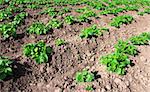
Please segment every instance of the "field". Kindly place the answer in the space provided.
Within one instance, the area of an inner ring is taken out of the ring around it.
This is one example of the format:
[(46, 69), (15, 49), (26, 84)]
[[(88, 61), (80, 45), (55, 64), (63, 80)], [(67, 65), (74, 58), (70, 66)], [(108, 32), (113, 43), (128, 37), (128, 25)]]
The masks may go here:
[(149, 92), (150, 88), (150, 0), (0, 0), (0, 92)]

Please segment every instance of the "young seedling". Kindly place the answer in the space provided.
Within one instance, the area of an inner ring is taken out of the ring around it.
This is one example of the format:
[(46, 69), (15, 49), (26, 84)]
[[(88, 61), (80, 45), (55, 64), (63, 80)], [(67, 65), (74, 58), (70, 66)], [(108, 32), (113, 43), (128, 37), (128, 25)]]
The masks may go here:
[(96, 25), (94, 25), (81, 31), (80, 37), (83, 38), (89, 38), (94, 36), (98, 36), (102, 34), (100, 29), (98, 29)]
[(81, 82), (90, 82), (94, 81), (94, 77), (95, 78), (93, 73), (88, 72), (90, 71), (84, 70), (80, 72), (77, 72), (76, 75), (76, 82), (80, 83)]
[(39, 42), (32, 44), (30, 43), (28, 44), (23, 47), (23, 52), (25, 56), (30, 57), (36, 61), (36, 63), (38, 63), (39, 64), (48, 62), (48, 54), (49, 56), (52, 52), (52, 48), (46, 46), (46, 45), (43, 41), (39, 41)]
[(62, 39), (57, 39), (56, 41), (55, 39), (55, 44), (58, 46), (65, 45), (67, 43)]
[(6, 78), (8, 76), (12, 74), (12, 66), (11, 68), (12, 61), (11, 61), (5, 57), (0, 56), (0, 80), (2, 80)]

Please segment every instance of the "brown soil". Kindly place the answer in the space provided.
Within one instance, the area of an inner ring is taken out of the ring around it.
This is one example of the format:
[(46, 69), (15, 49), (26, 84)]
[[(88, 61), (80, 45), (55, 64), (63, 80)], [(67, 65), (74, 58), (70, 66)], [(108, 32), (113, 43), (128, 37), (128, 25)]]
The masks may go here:
[[(101, 18), (93, 19), (91, 23), (87, 23), (79, 24), (77, 23), (70, 26), (65, 24), (62, 29), (54, 29), (53, 32), (50, 32), (46, 35), (37, 36), (35, 35), (30, 35), (30, 36), (25, 33), (25, 29), (33, 22), (37, 19), (45, 23), (47, 23), (50, 18), (44, 15), (42, 16), (37, 16), (36, 13), (40, 11), (38, 10), (33, 13), (29, 10), (26, 12), (30, 12), (31, 16), (25, 20), (25, 23), (17, 30), (17, 34), (19, 34), (19, 38), (17, 39), (10, 38), (10, 39), (6, 41), (0, 40), (0, 55), (7, 56), (14, 61), (13, 68), (14, 66), (13, 72), (14, 71), (13, 75), (8, 78), (0, 83), (0, 88), (1, 92), (85, 92), (84, 88), (86, 84), (78, 84), (74, 81), (74, 77), (76, 72), (81, 70), (86, 67), (91, 71), (97, 71), (97, 79), (93, 82), (88, 84), (93, 84), (95, 88), (96, 88), (94, 92), (149, 92), (150, 88), (150, 46), (138, 46), (140, 53), (137, 57), (131, 57), (135, 65), (133, 67), (129, 67), (126, 76), (121, 76), (111, 73), (107, 72), (104, 66), (99, 63), (99, 57), (106, 54), (111, 53), (114, 49), (114, 44), (120, 39), (127, 39), (133, 35), (137, 35), (143, 32), (150, 32), (150, 15), (139, 16), (134, 12), (128, 12), (125, 14), (130, 14), (134, 16), (136, 20), (132, 24), (128, 25), (124, 25), (119, 29), (112, 27), (108, 26), (108, 24), (114, 16), (101, 16)], [(48, 46), (52, 47), (54, 52), (50, 58), (48, 63), (39, 65), (30, 59), (23, 56), (22, 51), (22, 46), (28, 43), (33, 43), (39, 40), (44, 40)], [(105, 33), (103, 36), (95, 38), (87, 39), (81, 39), (79, 36), (81, 30), (93, 24), (97, 24), (101, 26), (105, 26), (109, 27), (110, 31)], [(55, 46), (54, 40), (58, 38), (66, 39), (65, 40), (68, 44), (59, 47)]]

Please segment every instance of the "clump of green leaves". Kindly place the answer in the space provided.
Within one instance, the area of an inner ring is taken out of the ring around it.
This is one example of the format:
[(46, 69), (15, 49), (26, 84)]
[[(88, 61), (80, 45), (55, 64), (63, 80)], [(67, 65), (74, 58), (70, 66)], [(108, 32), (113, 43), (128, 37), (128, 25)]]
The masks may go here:
[(27, 5), (27, 8), (33, 9), (37, 9), (40, 8), (39, 5), (34, 4), (31, 4)]
[(94, 89), (92, 85), (87, 85), (85, 89), (85, 90), (89, 91), (93, 91)]
[(57, 13), (58, 15), (58, 10), (57, 12), (56, 8), (51, 8), (51, 7), (39, 13), (42, 14), (47, 14), (52, 17), (56, 17)]
[(91, 10), (87, 7), (83, 7), (85, 8), (79, 8), (75, 10), (76, 12), (81, 13), (86, 12), (84, 11), (88, 11)]
[(12, 66), (11, 68), (12, 61), (11, 61), (8, 59), (4, 57), (0, 56), (0, 80), (2, 80), (6, 78), (8, 76), (12, 74)]
[(81, 31), (80, 37), (83, 38), (89, 38), (94, 36), (98, 36), (102, 34), (100, 29), (98, 29), (96, 25), (94, 25)]
[(111, 26), (114, 26), (118, 28), (122, 25), (125, 24), (130, 24), (134, 19), (132, 16), (128, 15), (121, 15), (123, 16), (118, 16), (112, 19), (112, 20), (111, 24), (110, 22)]
[(146, 14), (150, 14), (150, 8), (146, 8), (144, 11), (140, 12), (138, 12), (138, 15), (144, 16), (142, 15)]
[(53, 19), (49, 21), (47, 25), (48, 26), (52, 28), (61, 28), (63, 26), (62, 22), (61, 22), (57, 19)]
[(58, 46), (65, 45), (67, 43), (62, 39), (57, 39), (56, 41), (55, 39), (55, 44)]
[(79, 22), (89, 22), (89, 21), (88, 17), (83, 14), (79, 16), (78, 15), (77, 20)]
[(43, 41), (39, 41), (39, 42), (32, 44), (31, 43), (27, 44), (23, 47), (23, 52), (25, 56), (30, 57), (36, 61), (36, 63), (38, 63), (39, 64), (48, 62), (48, 54), (49, 56), (52, 52), (52, 48), (46, 46), (46, 45)]
[(139, 9), (139, 7), (137, 6), (126, 6), (125, 9), (127, 11), (138, 11)]
[(126, 72), (125, 68), (129, 65), (131, 64), (131, 62), (129, 58), (126, 54), (122, 53), (115, 52), (117, 53), (114, 53), (104, 56), (100, 58), (100, 63), (104, 64), (105, 65), (106, 65), (108, 71), (114, 72), (120, 75), (124, 75)]
[(70, 15), (66, 16), (64, 20), (65, 20), (66, 23), (70, 25), (74, 23), (75, 21), (75, 17)]
[(96, 15), (96, 13), (90, 10), (88, 12), (87, 10), (84, 14), (84, 16), (89, 17), (95, 17)]
[(10, 19), (8, 18), (12, 16), (12, 12), (7, 10), (0, 10), (0, 21), (2, 21), (6, 19)]
[(112, 14), (117, 15), (119, 13), (124, 11), (124, 8), (119, 8), (121, 7), (117, 8), (109, 8), (105, 10), (104, 10), (101, 12), (99, 13), (102, 15)]
[(58, 15), (61, 15), (71, 12), (70, 9), (71, 8), (66, 7), (61, 9), (60, 9), (58, 13)]
[(117, 44), (116, 43), (115, 48), (116, 52), (120, 53), (124, 53), (130, 55), (134, 55), (134, 56), (138, 54), (137, 49), (134, 45), (131, 44), (127, 41), (125, 41), (119, 40)]
[(76, 73), (76, 77), (75, 78), (77, 82), (90, 82), (94, 81), (94, 74), (85, 69), (83, 71), (79, 72)]
[(0, 24), (0, 35), (5, 39), (6, 39), (12, 36), (12, 37), (16, 37), (16, 30), (17, 28), (13, 23), (9, 22), (11, 23), (4, 24)]
[(150, 40), (150, 33), (149, 32), (147, 33), (145, 32), (143, 33), (138, 36), (134, 36), (130, 38), (131, 43), (135, 45), (148, 45)]
[(28, 15), (28, 13), (24, 12), (23, 12), (19, 14), (15, 16), (15, 17), (13, 21), (14, 24), (16, 25), (20, 25)]
[(42, 34), (46, 34), (50, 29), (50, 27), (48, 27), (45, 25), (43, 24), (45, 23), (40, 22), (36, 22), (32, 24), (27, 30), (28, 33), (33, 34), (41, 35)]

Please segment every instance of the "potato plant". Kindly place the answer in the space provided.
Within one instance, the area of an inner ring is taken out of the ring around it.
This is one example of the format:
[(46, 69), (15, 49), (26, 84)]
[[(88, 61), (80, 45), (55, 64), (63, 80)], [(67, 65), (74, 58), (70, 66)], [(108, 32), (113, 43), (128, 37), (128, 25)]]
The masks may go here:
[(57, 29), (62, 27), (63, 26), (62, 22), (61, 22), (57, 19), (53, 18), (55, 19), (50, 20), (47, 24), (47, 26), (54, 29), (54, 28), (58, 28)]
[(6, 19), (8, 19), (12, 16), (12, 12), (7, 10), (0, 10), (0, 21), (2, 21)]
[(80, 37), (83, 38), (88, 38), (98, 36), (102, 34), (100, 29), (96, 27), (98, 26), (94, 25), (90, 27), (82, 30), (80, 34)]
[(48, 57), (52, 52), (52, 48), (46, 46), (46, 44), (42, 41), (40, 41), (36, 43), (31, 44), (33, 43), (26, 44), (23, 48), (23, 51), (24, 55), (31, 58), (35, 60), (37, 64), (45, 63), (48, 62)]
[(115, 45), (115, 49), (117, 53), (122, 53), (135, 56), (136, 55), (138, 54), (137, 49), (134, 45), (131, 44), (127, 41), (125, 41), (119, 40), (117, 44)]
[(28, 13), (24, 12), (19, 13), (21, 14), (16, 15), (14, 19), (13, 20), (14, 25), (19, 25), (24, 22), (25, 19), (28, 15)]
[(6, 78), (8, 76), (12, 74), (12, 65), (11, 67), (12, 61), (11, 62), (8, 58), (0, 56), (0, 80), (2, 80)]
[(126, 24), (130, 24), (134, 19), (132, 16), (128, 15), (121, 15), (123, 16), (118, 16), (112, 19), (112, 22), (109, 24), (112, 26), (116, 26), (114, 27), (120, 28), (121, 25)]
[(4, 40), (5, 39), (6, 39), (10, 37), (16, 37), (17, 35), (16, 34), (16, 30), (17, 28), (15, 24), (14, 26), (14, 24), (10, 22), (11, 23), (4, 24), (0, 24), (0, 34)]
[(110, 71), (116, 73), (120, 75), (124, 75), (126, 72), (126, 70), (124, 70), (128, 67), (127, 66), (131, 64), (131, 62), (129, 58), (126, 54), (117, 52), (111, 54), (109, 54), (105, 56), (102, 56), (100, 59), (100, 63), (104, 64), (105, 65), (106, 65), (108, 71)]
[(138, 36), (134, 36), (130, 38), (131, 43), (135, 45), (148, 45), (150, 40), (150, 32), (145, 33), (147, 32), (145, 32), (143, 33)]
[(62, 39), (57, 39), (56, 41), (55, 39), (55, 44), (58, 46), (65, 45), (67, 43)]
[(102, 15), (112, 14), (117, 15), (119, 13), (124, 11), (124, 8), (109, 8), (105, 10), (104, 10), (101, 12), (99, 13)]
[(84, 69), (83, 71), (79, 72), (77, 72), (75, 77), (76, 81), (76, 82), (80, 83), (81, 82), (90, 82), (94, 81), (95, 76), (94, 75), (93, 73), (89, 72), (89, 71)]
[(28, 33), (31, 34), (38, 34), (36, 35), (46, 34), (49, 30), (50, 32), (50, 27), (48, 27), (45, 25), (43, 24), (45, 23), (40, 22), (36, 22), (32, 24), (27, 30)]
[(89, 91), (93, 91), (94, 89), (92, 85), (87, 85), (85, 89), (85, 90)]
[(51, 7), (39, 13), (42, 14), (47, 14), (52, 17), (56, 17), (58, 13), (59, 12), (55, 9), (57, 8), (51, 8)]
[(64, 19), (66, 23), (70, 25), (74, 23), (75, 23), (76, 20), (74, 16), (69, 15), (64, 18)]

